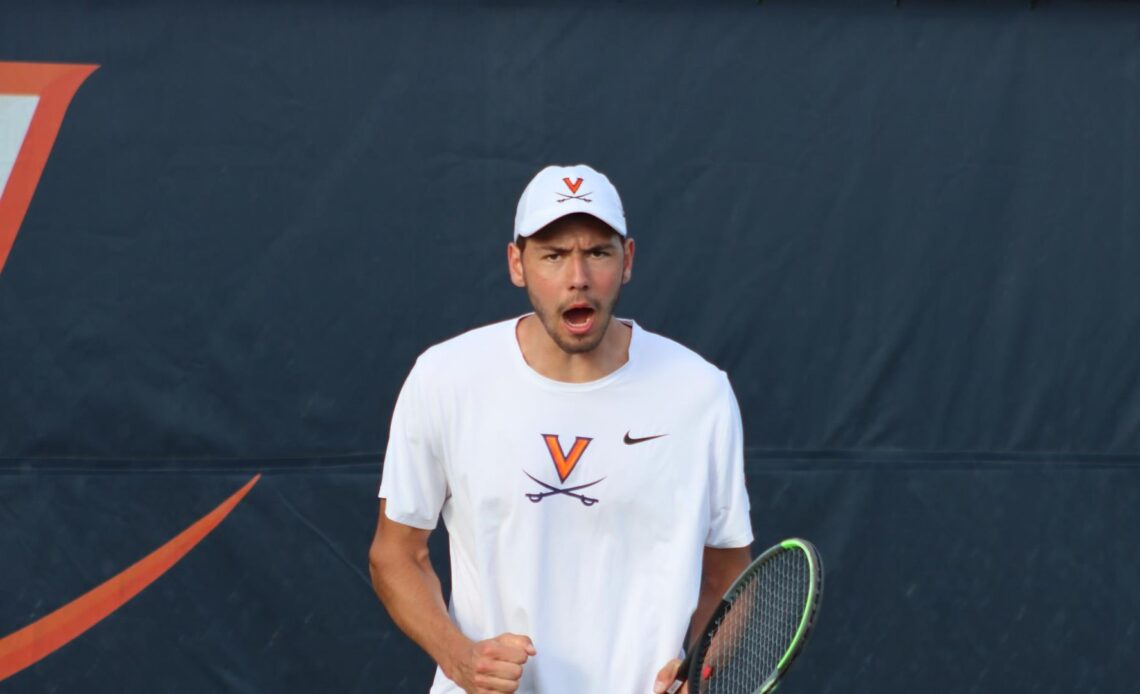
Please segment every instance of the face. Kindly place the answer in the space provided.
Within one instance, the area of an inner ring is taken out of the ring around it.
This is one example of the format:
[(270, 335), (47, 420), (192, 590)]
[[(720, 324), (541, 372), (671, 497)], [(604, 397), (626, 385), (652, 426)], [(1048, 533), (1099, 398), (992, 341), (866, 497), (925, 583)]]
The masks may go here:
[(524, 250), (512, 243), (508, 247), (508, 261), (512, 282), (517, 286), (525, 288), (536, 314), (549, 336), (564, 352), (578, 354), (591, 351), (600, 344), (610, 323), (622, 285), (630, 280), (634, 248), (632, 239), (625, 239), (597, 219), (582, 213), (561, 218), (527, 239)]

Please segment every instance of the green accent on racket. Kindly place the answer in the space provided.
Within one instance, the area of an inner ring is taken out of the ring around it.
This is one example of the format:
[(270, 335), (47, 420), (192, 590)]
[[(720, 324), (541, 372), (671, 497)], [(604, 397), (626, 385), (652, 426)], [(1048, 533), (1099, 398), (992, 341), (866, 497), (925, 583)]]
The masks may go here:
[(815, 547), (805, 540), (792, 537), (768, 549), (754, 560), (729, 589), (713, 614), (700, 640), (681, 665), (677, 679), (667, 691), (676, 692), (686, 680), (692, 683), (689, 689), (702, 694), (767, 694), (773, 690), (805, 643), (818, 611), (822, 595), (822, 565)]

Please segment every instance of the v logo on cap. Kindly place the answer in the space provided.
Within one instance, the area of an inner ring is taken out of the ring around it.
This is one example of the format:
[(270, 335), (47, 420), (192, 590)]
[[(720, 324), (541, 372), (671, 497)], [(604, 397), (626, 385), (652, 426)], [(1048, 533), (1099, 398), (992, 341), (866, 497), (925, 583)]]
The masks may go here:
[(527, 185), (519, 199), (515, 217), (514, 240), (532, 235), (553, 221), (565, 215), (576, 213), (586, 213), (599, 219), (623, 237), (627, 235), (624, 212), (617, 190), (605, 175), (584, 164), (571, 166), (552, 165), (544, 168), (535, 175)]

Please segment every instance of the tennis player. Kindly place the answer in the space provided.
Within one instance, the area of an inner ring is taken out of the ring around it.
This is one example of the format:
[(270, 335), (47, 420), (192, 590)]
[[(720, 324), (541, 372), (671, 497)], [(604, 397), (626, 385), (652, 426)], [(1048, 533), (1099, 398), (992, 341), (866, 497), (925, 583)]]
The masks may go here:
[[(614, 314), (622, 285), (630, 281), (635, 251), (618, 193), (607, 177), (585, 165), (546, 167), (527, 185), (519, 201), (507, 262), (510, 280), (528, 294), (534, 313), (476, 329), (432, 347), (419, 357), (406, 380), (394, 409), (380, 488), (380, 514), (369, 557), (373, 586), (395, 623), (439, 664), (430, 692), (632, 693), (662, 691), (673, 679), (689, 624), (703, 625), (731, 581), (748, 565), (752, 539), (742, 461), (742, 430), (738, 406), (726, 375), (691, 351)], [(441, 515), (449, 533), (452, 595), (447, 607), (428, 555), (428, 538)]]

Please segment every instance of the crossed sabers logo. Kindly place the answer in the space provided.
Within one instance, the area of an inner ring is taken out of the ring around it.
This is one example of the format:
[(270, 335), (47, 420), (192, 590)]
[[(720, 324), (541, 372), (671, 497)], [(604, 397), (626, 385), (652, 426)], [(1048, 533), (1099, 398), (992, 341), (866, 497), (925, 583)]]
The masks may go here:
[(571, 193), (567, 194), (555, 191), (561, 198), (555, 202), (562, 203), (572, 199), (580, 200), (588, 203), (592, 203), (592, 199), (585, 197), (593, 193), (589, 192), (577, 194), (579, 189), (583, 182), (581, 177), (577, 178), (576, 181), (571, 182), (567, 176), (562, 179)]
[[(568, 453), (563, 451), (558, 436), (553, 434), (543, 434), (542, 436), (561, 482), (565, 483), (593, 438), (581, 437), (576, 437), (573, 445)], [(597, 503), (598, 499), (577, 492), (604, 481), (605, 477), (586, 484), (568, 487), (558, 487), (545, 483), (531, 475), (524, 470), (524, 474), (548, 491), (525, 494), (526, 498), (533, 503), (537, 503), (548, 497), (555, 495), (565, 495), (577, 499), (585, 506), (591, 506)]]

